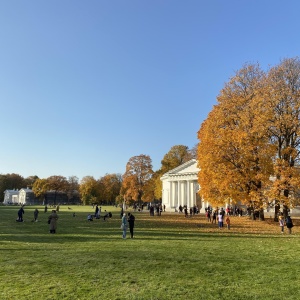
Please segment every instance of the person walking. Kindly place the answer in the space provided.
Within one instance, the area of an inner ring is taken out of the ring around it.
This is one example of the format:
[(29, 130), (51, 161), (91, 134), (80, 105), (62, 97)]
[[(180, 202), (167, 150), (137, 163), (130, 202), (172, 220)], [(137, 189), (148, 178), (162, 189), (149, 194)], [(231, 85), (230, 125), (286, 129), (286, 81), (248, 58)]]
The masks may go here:
[(290, 216), (287, 216), (286, 221), (286, 226), (288, 229), (288, 233), (291, 234), (292, 232), (292, 227), (294, 226), (292, 220)]
[(223, 215), (221, 211), (218, 215), (218, 225), (219, 229), (223, 228)]
[(281, 228), (281, 232), (283, 235), (284, 231), (284, 221), (283, 216), (279, 216), (279, 225)]
[(216, 210), (214, 210), (212, 216), (212, 223), (215, 223), (216, 225), (217, 214)]
[(122, 234), (123, 239), (126, 239), (126, 235), (127, 231), (128, 223), (126, 216), (126, 213), (124, 213), (122, 219), (121, 227), (123, 232), (123, 236)]
[(130, 213), (128, 213), (128, 221), (129, 225), (130, 233), (131, 238), (133, 238), (134, 225), (135, 219), (134, 215), (133, 215)]
[(98, 205), (96, 205), (95, 214), (95, 218), (98, 219), (100, 218), (99, 213), (99, 209)]
[(230, 230), (230, 219), (228, 215), (226, 219), (227, 229)]
[(21, 207), (18, 211), (18, 217), (17, 221), (19, 222), (23, 222), (23, 218), (24, 210), (22, 205)]
[(34, 211), (34, 222), (38, 222), (38, 218), (39, 210), (36, 208)]
[(58, 216), (56, 212), (56, 210), (52, 210), (52, 212), (50, 216), (48, 217), (48, 221), (50, 232), (51, 234), (55, 234), (56, 233), (57, 225)]

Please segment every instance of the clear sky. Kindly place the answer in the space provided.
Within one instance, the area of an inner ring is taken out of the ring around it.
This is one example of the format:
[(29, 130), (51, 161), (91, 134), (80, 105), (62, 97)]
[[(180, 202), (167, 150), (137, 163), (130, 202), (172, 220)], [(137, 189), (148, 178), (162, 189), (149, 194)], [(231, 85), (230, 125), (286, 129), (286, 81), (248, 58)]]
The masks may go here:
[(217, 95), (229, 78), (246, 63), (260, 63), (264, 69), (279, 63), (282, 58), (300, 56), (300, 1), (275, 0), (111, 0), (0, 0), (0, 120), (1, 136), (0, 159), (0, 174), (16, 173), (25, 177), (35, 175), (44, 178), (55, 175), (83, 177), (89, 175), (97, 179), (108, 173), (124, 173), (126, 164), (132, 156), (143, 154), (151, 156), (154, 170), (158, 170), (162, 159), (172, 146), (182, 144), (192, 148), (197, 142), (197, 132), (215, 103)]

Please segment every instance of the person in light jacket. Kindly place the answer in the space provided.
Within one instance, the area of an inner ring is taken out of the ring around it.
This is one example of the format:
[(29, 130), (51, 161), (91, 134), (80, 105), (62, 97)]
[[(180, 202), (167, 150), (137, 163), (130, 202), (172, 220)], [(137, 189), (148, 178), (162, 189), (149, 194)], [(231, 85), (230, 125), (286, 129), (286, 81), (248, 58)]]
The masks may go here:
[(126, 217), (126, 213), (124, 213), (122, 218), (122, 222), (121, 224), (123, 233), (122, 237), (124, 238), (122, 239), (126, 239), (126, 235), (128, 224), (127, 218)]
[(279, 216), (279, 225), (281, 229), (281, 232), (283, 235), (284, 231), (284, 220), (282, 216)]
[(48, 217), (48, 221), (49, 225), (50, 233), (54, 234), (56, 233), (57, 225), (58, 216), (56, 212), (56, 210), (52, 210), (52, 212), (50, 216)]

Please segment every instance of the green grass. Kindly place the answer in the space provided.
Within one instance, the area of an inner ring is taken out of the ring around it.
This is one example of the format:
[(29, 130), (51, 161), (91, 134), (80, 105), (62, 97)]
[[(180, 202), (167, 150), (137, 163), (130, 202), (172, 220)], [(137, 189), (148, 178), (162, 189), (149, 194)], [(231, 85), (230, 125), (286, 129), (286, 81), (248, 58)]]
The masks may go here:
[[(94, 212), (90, 206), (72, 206), (72, 211), (64, 206), (60, 208), (57, 235), (48, 234), (47, 216), (51, 213), (44, 213), (43, 208), (39, 207), (39, 223), (32, 222), (34, 207), (25, 207), (24, 223), (16, 222), (18, 206), (0, 206), (0, 299), (170, 299), (273, 299), (300, 299), (299, 255), (300, 251), (299, 234), (296, 227), (293, 235), (279, 235), (279, 225), (266, 222), (255, 223), (243, 218), (232, 218), (232, 227), (230, 231), (217, 229), (215, 225), (207, 224), (203, 215), (186, 219), (180, 214), (166, 214), (160, 217), (150, 217), (147, 212), (134, 213), (136, 218), (135, 238), (123, 240), (120, 228), (120, 210), (110, 207), (102, 207), (113, 213), (113, 217), (109, 221), (97, 220), (90, 222), (86, 221), (87, 212)], [(76, 212), (76, 217), (71, 216)]]

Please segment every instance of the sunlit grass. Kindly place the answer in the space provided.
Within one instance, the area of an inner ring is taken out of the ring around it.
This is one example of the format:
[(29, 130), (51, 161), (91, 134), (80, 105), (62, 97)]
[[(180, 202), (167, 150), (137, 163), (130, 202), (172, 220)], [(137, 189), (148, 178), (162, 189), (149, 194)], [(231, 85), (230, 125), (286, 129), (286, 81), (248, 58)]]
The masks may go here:
[(191, 299), (299, 299), (300, 286), (298, 264), (300, 246), (299, 241), (299, 226), (294, 226), (292, 235), (281, 235), (279, 226), (270, 219), (265, 222), (253, 221), (245, 217), (241, 218), (236, 217), (232, 218), (232, 228), (229, 232), (226, 228), (219, 230), (215, 224), (207, 223), (204, 216), (200, 215), (188, 218), (178, 214), (166, 214), (150, 217), (148, 212), (134, 213), (136, 218), (135, 238), (123, 240), (120, 228), (120, 210), (112, 207), (101, 208), (112, 212), (113, 217), (107, 221), (99, 220), (88, 222), (86, 218), (88, 212), (93, 212), (93, 208), (86, 206), (72, 206), (72, 211), (62, 205), (59, 214), (57, 234), (53, 235), (48, 233), (47, 214), (40, 206), (39, 223), (32, 222), (34, 207), (25, 207), (24, 223), (15, 222), (18, 207), (6, 207), (0, 206), (0, 299)]

